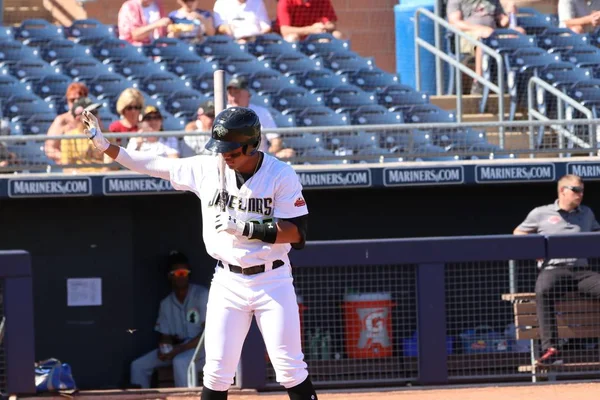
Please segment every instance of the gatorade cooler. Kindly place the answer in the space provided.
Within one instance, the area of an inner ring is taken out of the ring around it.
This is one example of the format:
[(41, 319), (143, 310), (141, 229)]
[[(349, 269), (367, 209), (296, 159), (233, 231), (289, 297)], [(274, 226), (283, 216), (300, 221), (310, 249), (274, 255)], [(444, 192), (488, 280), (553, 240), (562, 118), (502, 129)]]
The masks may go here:
[(345, 296), (345, 301), (343, 305), (345, 312), (346, 351), (349, 358), (380, 358), (392, 356), (393, 351), (392, 344), (391, 310), (393, 306), (390, 293), (365, 293), (363, 294), (350, 294)]

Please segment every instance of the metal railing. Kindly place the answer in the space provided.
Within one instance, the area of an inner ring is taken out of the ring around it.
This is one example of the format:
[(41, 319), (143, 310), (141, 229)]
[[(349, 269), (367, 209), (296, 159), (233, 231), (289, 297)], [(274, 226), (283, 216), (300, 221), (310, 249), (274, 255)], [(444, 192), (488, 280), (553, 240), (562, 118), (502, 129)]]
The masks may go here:
[[(420, 90), (421, 82), (421, 61), (419, 47), (422, 47), (435, 55), (436, 59), (436, 82), (438, 94), (441, 94), (442, 80), (442, 71), (440, 58), (447, 62), (455, 68), (457, 93), (456, 97), (457, 103), (457, 120), (461, 123), (462, 115), (462, 77), (461, 73), (465, 73), (498, 95), (498, 122), (504, 121), (504, 92), (505, 86), (504, 63), (502, 57), (499, 53), (480, 41), (473, 38), (449, 24), (448, 22), (426, 9), (420, 8), (415, 11), (415, 70), (416, 90)], [(496, 60), (497, 66), (497, 85), (490, 81), (478, 75), (472, 70), (464, 65), (460, 61), (460, 39), (467, 41), (475, 46), (481, 48), (483, 52)], [(437, 30), (441, 26), (454, 34), (456, 50), (454, 59), (443, 50), (439, 39), (439, 35), (435, 35), (435, 47), (431, 44), (419, 37), (420, 27), (420, 15), (430, 18)], [(504, 132), (501, 127), (499, 144), (501, 148), (504, 148)]]
[[(530, 122), (536, 119), (540, 121), (550, 121), (550, 119), (538, 111), (535, 106), (535, 96), (544, 96), (546, 91), (556, 97), (557, 101), (557, 116), (559, 120), (564, 120), (564, 111), (563, 102), (581, 112), (590, 121), (594, 120), (593, 112), (563, 92), (557, 89), (547, 82), (537, 77), (533, 77), (529, 80), (527, 89), (528, 109), (528, 118)], [(562, 150), (565, 146), (564, 138), (568, 140), (573, 144), (585, 149), (596, 149), (598, 141), (597, 135), (595, 127), (595, 123), (590, 122), (588, 126), (589, 132), (589, 143), (583, 140), (571, 132), (563, 126), (555, 125), (550, 126), (558, 135), (558, 148)], [(535, 140), (534, 126), (530, 126), (530, 148), (533, 149), (541, 144), (543, 138), (541, 132), (538, 134), (537, 143)], [(592, 156), (596, 153), (592, 151), (588, 154)], [(559, 157), (564, 157), (562, 151)]]

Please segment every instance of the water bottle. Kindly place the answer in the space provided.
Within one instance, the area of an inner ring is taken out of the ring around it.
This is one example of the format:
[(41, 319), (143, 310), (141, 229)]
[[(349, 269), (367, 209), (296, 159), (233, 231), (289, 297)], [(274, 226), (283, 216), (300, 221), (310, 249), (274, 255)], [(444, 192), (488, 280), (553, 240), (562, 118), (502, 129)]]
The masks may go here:
[(330, 348), (331, 336), (328, 330), (324, 332), (324, 333), (321, 340), (321, 355), (320, 355), (322, 360), (328, 360), (331, 358), (330, 353)]
[(515, 29), (517, 26), (517, 19), (515, 13), (511, 12), (509, 14), (509, 28), (511, 29)]

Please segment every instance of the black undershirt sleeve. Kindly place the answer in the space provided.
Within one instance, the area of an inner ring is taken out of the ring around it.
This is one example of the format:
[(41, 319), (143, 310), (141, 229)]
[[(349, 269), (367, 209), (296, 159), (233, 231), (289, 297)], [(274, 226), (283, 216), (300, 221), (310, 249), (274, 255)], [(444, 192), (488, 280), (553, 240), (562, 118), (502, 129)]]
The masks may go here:
[(297, 243), (291, 243), (293, 249), (300, 250), (304, 248), (307, 236), (308, 224), (308, 214), (306, 214), (301, 216), (293, 218), (285, 219), (279, 219), (281, 220), (290, 222), (297, 226), (299, 232), (301, 237), (301, 241)]

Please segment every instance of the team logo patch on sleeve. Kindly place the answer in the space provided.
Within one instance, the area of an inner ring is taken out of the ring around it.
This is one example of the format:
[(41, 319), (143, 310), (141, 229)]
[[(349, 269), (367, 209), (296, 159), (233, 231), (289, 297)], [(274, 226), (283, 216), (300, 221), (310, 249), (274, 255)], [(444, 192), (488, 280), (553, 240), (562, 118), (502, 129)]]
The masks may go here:
[(298, 198), (297, 198), (294, 204), (295, 207), (301, 207), (306, 206), (306, 203), (304, 199), (300, 197)]

